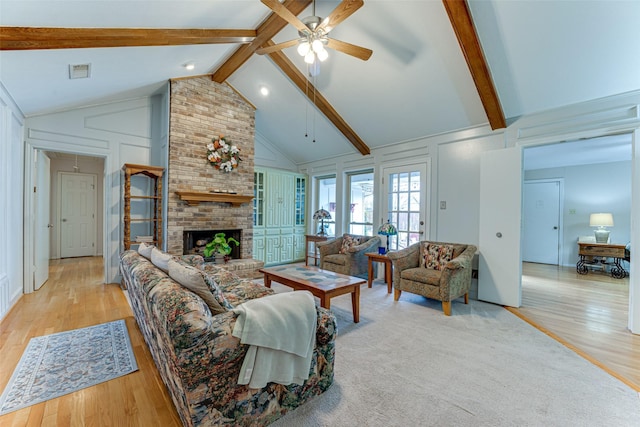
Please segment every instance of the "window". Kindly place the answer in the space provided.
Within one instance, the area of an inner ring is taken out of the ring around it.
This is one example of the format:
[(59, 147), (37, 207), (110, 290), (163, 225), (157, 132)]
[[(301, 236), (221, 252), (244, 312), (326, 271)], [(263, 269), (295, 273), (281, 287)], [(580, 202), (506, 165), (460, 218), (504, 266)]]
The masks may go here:
[(348, 181), (349, 197), (348, 202), (349, 212), (344, 213), (349, 219), (349, 224), (348, 229), (350, 234), (373, 236), (373, 212), (374, 200), (373, 191), (374, 185), (373, 170), (367, 170), (351, 173), (347, 175)]
[[(335, 236), (335, 225), (336, 203), (336, 179), (335, 175), (330, 176), (320, 177), (316, 178), (316, 184), (317, 188), (316, 195), (317, 198), (316, 209), (324, 209), (330, 212), (331, 218), (330, 220), (324, 220), (325, 233), (330, 236)], [(320, 224), (315, 224), (317, 234)]]

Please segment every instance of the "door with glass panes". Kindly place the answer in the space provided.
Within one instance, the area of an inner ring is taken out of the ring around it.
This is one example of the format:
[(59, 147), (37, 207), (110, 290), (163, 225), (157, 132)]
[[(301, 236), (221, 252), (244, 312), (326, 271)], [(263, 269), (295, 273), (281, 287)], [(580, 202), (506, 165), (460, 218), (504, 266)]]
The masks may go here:
[[(389, 221), (397, 228), (398, 234), (394, 236), (388, 236), (390, 251), (402, 249), (427, 238), (426, 234), (428, 230), (426, 216), (428, 210), (427, 173), (427, 163), (421, 163), (417, 164), (383, 168), (383, 181), (382, 186), (384, 193), (384, 206), (382, 210), (381, 222)], [(384, 245), (385, 236), (381, 236)]]

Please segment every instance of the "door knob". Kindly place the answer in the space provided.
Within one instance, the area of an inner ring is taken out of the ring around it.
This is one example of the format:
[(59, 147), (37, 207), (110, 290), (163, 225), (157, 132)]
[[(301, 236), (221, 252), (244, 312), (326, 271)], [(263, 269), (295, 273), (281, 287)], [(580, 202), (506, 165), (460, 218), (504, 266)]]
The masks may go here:
[(500, 238), (502, 237), (502, 233), (501, 232), (497, 232), (496, 235), (499, 239)]
[(66, 222), (67, 220), (68, 219), (64, 218), (60, 220), (63, 222)]
[(53, 224), (49, 224), (48, 223), (47, 228), (53, 228)]
[(556, 226), (554, 226), (553, 229), (556, 230), (559, 228)]

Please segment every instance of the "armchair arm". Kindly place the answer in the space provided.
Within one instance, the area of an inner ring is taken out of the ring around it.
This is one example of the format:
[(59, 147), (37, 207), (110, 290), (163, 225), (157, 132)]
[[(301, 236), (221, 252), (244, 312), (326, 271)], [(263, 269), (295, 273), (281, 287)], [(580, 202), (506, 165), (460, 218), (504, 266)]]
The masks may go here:
[(442, 301), (449, 301), (463, 295), (468, 292), (471, 284), (472, 260), (477, 250), (476, 246), (467, 244), (467, 248), (457, 257), (447, 263), (441, 274), (440, 283), (440, 290)]
[(419, 266), (419, 255), (421, 242), (418, 242), (404, 249), (387, 253), (387, 257), (392, 261), (393, 269), (393, 279), (394, 283), (400, 283), (400, 275), (402, 271), (411, 268), (415, 268)]

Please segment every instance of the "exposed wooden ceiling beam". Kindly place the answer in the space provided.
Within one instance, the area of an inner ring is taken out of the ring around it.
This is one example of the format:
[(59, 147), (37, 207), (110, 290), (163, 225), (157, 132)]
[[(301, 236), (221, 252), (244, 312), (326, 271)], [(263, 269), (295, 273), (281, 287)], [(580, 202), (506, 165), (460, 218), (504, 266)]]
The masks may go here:
[(248, 43), (254, 40), (256, 36), (256, 29), (158, 29), (126, 28), (66, 28), (32, 27), (0, 27), (0, 50), (22, 50), (47, 49), (120, 47), (139, 46), (158, 46), (181, 45), (233, 43)]
[(506, 127), (506, 123), (503, 111), (494, 85), (474, 26), (472, 17), (466, 0), (442, 0), (461, 48), (464, 55), (490, 124), (492, 129), (501, 129)]
[[(277, 51), (268, 54), (273, 61), (308, 98), (313, 103), (317, 106), (320, 110), (352, 144), (361, 154), (366, 155), (370, 154), (370, 149), (348, 124), (344, 120), (324, 97), (287, 57), (282, 51)], [(273, 44), (273, 42), (267, 42), (267, 46)]]
[[(288, 24), (275, 13), (271, 13), (256, 30), (256, 37), (251, 43), (240, 46), (213, 74), (212, 79), (218, 83), (222, 83), (246, 62), (254, 53), (259, 48), (265, 43), (269, 41)], [(297, 16), (313, 1), (311, 0), (287, 0), (282, 4)]]

